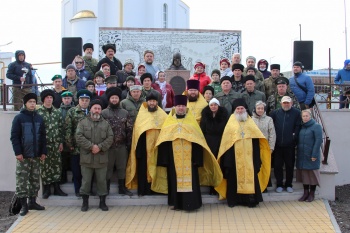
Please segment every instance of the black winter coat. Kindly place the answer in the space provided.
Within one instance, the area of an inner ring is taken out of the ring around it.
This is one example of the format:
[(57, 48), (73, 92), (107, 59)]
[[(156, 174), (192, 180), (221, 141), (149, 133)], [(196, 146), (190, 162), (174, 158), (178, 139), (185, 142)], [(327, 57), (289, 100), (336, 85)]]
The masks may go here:
[(109, 58), (105, 57), (98, 62), (98, 63), (96, 67), (97, 72), (101, 68), (102, 64), (106, 63), (109, 64), (110, 68), (110, 75), (116, 75), (118, 70), (122, 70), (122, 64), (120, 60), (114, 57), (113, 58), (113, 63)]
[(31, 65), (24, 60), (23, 62), (19, 61), (19, 54), (23, 53), (25, 57), (25, 54), (23, 50), (19, 50), (15, 52), (15, 59), (17, 60), (9, 64), (6, 76), (7, 78), (12, 80), (13, 82), (13, 84), (21, 84), (20, 78), (23, 77), (24, 71), (23, 73), (22, 68), (26, 68), (28, 69), (28, 73), (26, 75), (25, 84), (33, 84), (33, 79), (31, 69)]
[(11, 140), (14, 152), (16, 156), (22, 154), (24, 158), (28, 158), (39, 157), (43, 154), (47, 155), (46, 140), (46, 134), (44, 122), (42, 117), (35, 111), (29, 111), (23, 108), (18, 115), (16, 115), (12, 123), (11, 136)]
[(214, 118), (213, 115), (208, 105), (202, 111), (202, 115), (201, 119), (200, 126), (205, 138), (208, 145), (215, 157), (217, 157), (220, 145), (223, 132), (229, 117), (228, 113), (226, 109), (226, 108), (219, 106), (219, 108)]
[(270, 115), (270, 116), (273, 120), (275, 128), (276, 134), (276, 146), (285, 147), (295, 147), (298, 141), (298, 138), (302, 120), (301, 117), (301, 111), (293, 107), (289, 110), (285, 111), (281, 108), (273, 111)]

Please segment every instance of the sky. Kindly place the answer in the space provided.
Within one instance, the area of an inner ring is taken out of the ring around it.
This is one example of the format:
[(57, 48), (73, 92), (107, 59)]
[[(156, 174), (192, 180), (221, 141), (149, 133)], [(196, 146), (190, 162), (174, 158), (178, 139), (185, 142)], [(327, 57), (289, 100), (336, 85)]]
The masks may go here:
[[(344, 1), (346, 1), (347, 24), (349, 28), (350, 10), (350, 0), (344, 0), (260, 0), (183, 0), (190, 8), (190, 29), (238, 30), (242, 30), (242, 51), (243, 65), (247, 56), (255, 56), (258, 60), (264, 58), (270, 63), (276, 63), (281, 64), (281, 71), (291, 71), (293, 55), (293, 41), (299, 40), (300, 32), (299, 24), (301, 24), (301, 40), (312, 40), (314, 44), (314, 69), (328, 68), (329, 60), (329, 47), (331, 51), (331, 67), (338, 69), (343, 67), (343, 63), (346, 58), (345, 27), (345, 14)], [(2, 2), (0, 9), (0, 20), (1, 24), (0, 47), (0, 52), (13, 52), (19, 49), (26, 50), (26, 60), (34, 64), (46, 62), (61, 62), (61, 0), (7, 0)], [(53, 65), (48, 68), (38, 70), (38, 74), (49, 72), (53, 74), (61, 72), (59, 65)], [(11, 41), (9, 45), (1, 46)], [(44, 80), (50, 80), (46, 76)]]

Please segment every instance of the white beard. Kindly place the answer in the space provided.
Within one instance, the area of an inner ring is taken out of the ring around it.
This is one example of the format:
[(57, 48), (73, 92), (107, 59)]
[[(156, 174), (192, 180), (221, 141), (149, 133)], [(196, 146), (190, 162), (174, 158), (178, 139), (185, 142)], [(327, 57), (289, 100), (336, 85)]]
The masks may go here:
[(95, 120), (101, 119), (100, 118), (100, 114), (91, 114), (91, 118)]
[(237, 120), (241, 122), (243, 122), (247, 120), (248, 116), (247, 112), (241, 113), (243, 114), (239, 114), (235, 112), (234, 113), (234, 114)]

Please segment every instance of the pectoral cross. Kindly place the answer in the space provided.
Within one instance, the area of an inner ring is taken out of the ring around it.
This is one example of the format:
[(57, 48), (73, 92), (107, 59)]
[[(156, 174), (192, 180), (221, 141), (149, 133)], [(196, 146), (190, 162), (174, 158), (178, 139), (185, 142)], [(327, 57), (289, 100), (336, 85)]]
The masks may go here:
[(181, 126), (179, 126), (178, 131), (178, 133), (181, 133)]
[(245, 135), (243, 131), (241, 133), (241, 137), (244, 138), (244, 134)]

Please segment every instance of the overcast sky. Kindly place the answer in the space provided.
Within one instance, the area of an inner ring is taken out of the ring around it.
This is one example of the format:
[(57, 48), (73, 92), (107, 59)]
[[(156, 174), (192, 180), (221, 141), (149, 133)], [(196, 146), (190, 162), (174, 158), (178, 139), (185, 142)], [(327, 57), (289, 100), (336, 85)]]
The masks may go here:
[[(286, 71), (291, 69), (292, 64), (293, 40), (299, 40), (299, 24), (301, 24), (302, 32), (302, 40), (314, 40), (314, 69), (328, 68), (328, 49), (331, 48), (332, 68), (342, 68), (346, 57), (345, 46), (345, 37), (344, 0), (264, 0), (217, 0), (213, 1), (193, 0), (183, 0), (190, 8), (190, 29), (242, 30), (242, 58), (252, 55), (259, 59), (263, 58), (270, 62), (281, 64), (281, 70)], [(0, 45), (13, 41), (10, 45), (0, 47), (1, 52), (13, 52), (18, 49), (24, 49), (27, 54), (27, 61), (32, 63), (51, 62), (59, 62), (61, 58), (61, 0), (7, 0), (2, 2), (0, 9), (1, 30)], [(347, 12), (349, 12), (350, 1), (347, 1)]]

